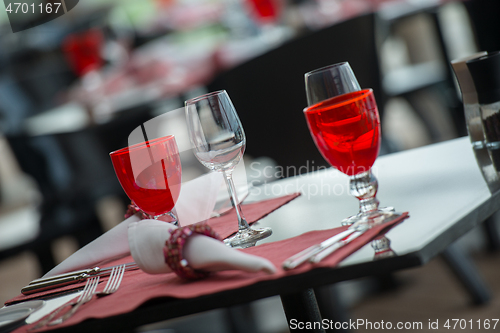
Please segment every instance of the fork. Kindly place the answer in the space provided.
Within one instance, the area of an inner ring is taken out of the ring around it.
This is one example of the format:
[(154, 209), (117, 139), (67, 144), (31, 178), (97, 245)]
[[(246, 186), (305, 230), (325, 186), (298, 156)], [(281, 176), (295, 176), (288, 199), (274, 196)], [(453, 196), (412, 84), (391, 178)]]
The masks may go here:
[(102, 291), (96, 293), (97, 296), (105, 296), (114, 293), (119, 287), (121, 283), (124, 273), (126, 269), (126, 265), (125, 264), (118, 267), (114, 267), (112, 271), (109, 279), (105, 287)]
[(78, 300), (69, 311), (59, 318), (53, 321), (48, 323), (47, 326), (52, 326), (57, 325), (62, 323), (72, 316), (79, 308), (81, 306), (91, 300), (94, 294), (96, 289), (99, 282), (100, 277), (98, 276), (90, 279), (87, 283), (86, 287), (89, 286), (80, 296)]
[(86, 299), (83, 299), (83, 301), (76, 305), (69, 311), (61, 317), (48, 324), (48, 326), (52, 326), (63, 323), (73, 315), (78, 309), (82, 305), (92, 299), (93, 295), (101, 296), (105, 296), (113, 293), (117, 290), (121, 283), (124, 273), (126, 269), (126, 264), (117, 267), (113, 267), (106, 285), (102, 291), (96, 292), (96, 288), (89, 292)]
[[(78, 298), (75, 297), (76, 301), (73, 301), (73, 300), (68, 303), (63, 304), (60, 306), (47, 317), (44, 319), (38, 322), (38, 324), (27, 330), (29, 331), (36, 330), (43, 327), (50, 322), (64, 309), (68, 306), (76, 306), (76, 305), (88, 292), (93, 285), (94, 281), (93, 280), (94, 278), (90, 279), (88, 279), (82, 292)], [(97, 276), (97, 280), (98, 282), (98, 278)]]

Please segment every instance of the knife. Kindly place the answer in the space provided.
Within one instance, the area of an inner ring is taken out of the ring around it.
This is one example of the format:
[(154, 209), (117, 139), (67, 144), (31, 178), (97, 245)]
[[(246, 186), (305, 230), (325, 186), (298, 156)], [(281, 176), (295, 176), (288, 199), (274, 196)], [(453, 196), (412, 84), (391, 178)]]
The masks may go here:
[(75, 277), (79, 276), (83, 274), (92, 275), (96, 274), (101, 271), (99, 267), (94, 267), (96, 268), (74, 271), (57, 275), (44, 278), (41, 278), (33, 280), (28, 284), (31, 285), (47, 282), (53, 280), (63, 279), (64, 278)]
[[(83, 281), (90, 277), (95, 276), (103, 276), (110, 275), (113, 268), (122, 265), (118, 265), (101, 269), (97, 267), (90, 269), (71, 272), (66, 273), (50, 277), (33, 280), (31, 283), (21, 289), (21, 293), (25, 295), (29, 295), (35, 293), (51, 289), (59, 288), (60, 287), (65, 286)], [(126, 264), (126, 270), (132, 270), (139, 269), (139, 266), (134, 262)]]
[(294, 255), (287, 259), (283, 262), (282, 266), (285, 270), (289, 270), (293, 269), (297, 267), (311, 258), (318, 253), (327, 248), (340, 241), (351, 234), (356, 232), (356, 228), (350, 228), (340, 233), (333, 236), (318, 244), (316, 244)]
[(83, 274), (64, 277), (62, 278), (49, 280), (34, 284), (30, 284), (26, 286), (21, 289), (21, 294), (28, 295), (39, 292), (64, 286), (76, 283), (82, 281), (91, 276), (87, 274), (81, 273)]
[[(60, 279), (73, 276), (79, 276), (83, 274), (92, 275), (97, 275), (95, 274), (110, 272), (113, 268), (121, 266), (121, 265), (112, 266), (104, 268), (96, 267), (89, 269), (74, 271), (65, 273), (44, 278), (35, 279), (29, 283), (29, 285), (36, 284), (53, 280)], [(126, 264), (126, 270), (135, 268), (139, 268), (135, 262), (131, 262)]]
[(313, 263), (317, 263), (319, 262), (328, 256), (335, 251), (342, 247), (346, 245), (363, 234), (365, 232), (363, 231), (356, 231), (351, 234), (338, 242), (324, 249), (310, 258), (309, 262)]

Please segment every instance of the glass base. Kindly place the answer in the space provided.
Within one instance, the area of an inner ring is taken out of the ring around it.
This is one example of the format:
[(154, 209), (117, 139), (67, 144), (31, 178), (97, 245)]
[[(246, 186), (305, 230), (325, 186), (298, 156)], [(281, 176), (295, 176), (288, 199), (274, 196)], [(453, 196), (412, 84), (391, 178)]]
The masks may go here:
[(385, 235), (374, 239), (371, 243), (371, 245), (375, 252), (374, 259), (375, 260), (377, 260), (396, 256), (396, 254), (393, 249), (392, 251), (391, 245), (391, 241)]
[(341, 225), (345, 226), (346, 225), (350, 225), (356, 223), (362, 224), (360, 223), (374, 224), (372, 225), (385, 223), (393, 220), (399, 217), (401, 214), (396, 213), (394, 207), (384, 207), (373, 211), (361, 212), (353, 216), (347, 218), (342, 221)]
[(225, 244), (231, 247), (235, 247), (246, 248), (250, 247), (255, 246), (257, 241), (261, 240), (268, 237), (272, 234), (272, 229), (267, 227), (266, 228), (258, 229), (249, 228), (241, 229), (233, 236), (224, 240)]
[(154, 216), (155, 221), (156, 220), (159, 220), (170, 223), (176, 226), (179, 226), (178, 219), (176, 215), (173, 210), (171, 211), (160, 215)]

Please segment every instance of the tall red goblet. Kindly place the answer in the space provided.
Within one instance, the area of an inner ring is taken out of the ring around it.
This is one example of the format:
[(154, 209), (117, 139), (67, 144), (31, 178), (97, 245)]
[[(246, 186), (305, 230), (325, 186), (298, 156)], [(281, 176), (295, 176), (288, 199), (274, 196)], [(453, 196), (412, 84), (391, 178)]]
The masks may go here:
[(168, 215), (173, 220), (167, 220), (177, 225), (177, 218), (173, 210), (180, 193), (181, 185), (181, 163), (177, 146), (174, 136), (167, 136), (133, 145), (110, 153), (113, 166), (118, 179), (127, 196), (143, 211), (157, 219), (162, 216)]
[(358, 198), (360, 205), (359, 213), (344, 220), (345, 225), (358, 222), (380, 223), (398, 216), (392, 209), (379, 209), (379, 202), (376, 197), (378, 186), (377, 180), (370, 170), (379, 153), (381, 140), (380, 131), (380, 122), (377, 106), (372, 89), (366, 89), (336, 96), (306, 108), (304, 112), (311, 134), (316, 145), (323, 156), (332, 166), (350, 177), (350, 194)]

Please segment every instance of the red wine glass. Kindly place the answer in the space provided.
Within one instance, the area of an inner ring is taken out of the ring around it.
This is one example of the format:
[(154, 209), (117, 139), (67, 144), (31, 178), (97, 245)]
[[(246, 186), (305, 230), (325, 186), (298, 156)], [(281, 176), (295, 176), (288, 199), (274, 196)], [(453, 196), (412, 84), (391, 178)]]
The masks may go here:
[(307, 102), (308, 106), (312, 105), (333, 97), (347, 93), (361, 90), (360, 86), (354, 73), (348, 62), (341, 62), (313, 70), (305, 74), (305, 82)]
[(91, 29), (81, 33), (69, 35), (63, 42), (62, 48), (65, 55), (76, 75), (81, 77), (92, 71), (99, 70), (104, 63), (102, 55), (102, 50), (104, 43), (104, 34), (98, 29)]
[(118, 179), (127, 196), (143, 211), (156, 219), (160, 218), (169, 222), (177, 224), (177, 218), (173, 210), (180, 193), (181, 185), (181, 164), (178, 149), (174, 136), (166, 136), (157, 139), (151, 140), (120, 149), (110, 153), (113, 166)]
[(370, 170), (379, 153), (381, 140), (380, 131), (380, 122), (377, 105), (371, 88), (339, 95), (308, 107), (303, 110), (314, 142), (325, 159), (334, 167), (350, 177), (350, 194), (358, 198), (360, 205), (359, 213), (344, 220), (345, 224), (360, 222), (375, 223), (382, 223), (398, 216), (392, 209), (379, 209), (379, 202), (376, 197), (378, 186), (377, 180)]
[(282, 9), (282, 5), (281, 0), (246, 0), (246, 2), (256, 23), (260, 25), (276, 24), (280, 15)]

